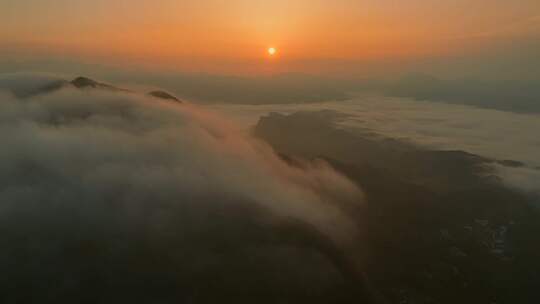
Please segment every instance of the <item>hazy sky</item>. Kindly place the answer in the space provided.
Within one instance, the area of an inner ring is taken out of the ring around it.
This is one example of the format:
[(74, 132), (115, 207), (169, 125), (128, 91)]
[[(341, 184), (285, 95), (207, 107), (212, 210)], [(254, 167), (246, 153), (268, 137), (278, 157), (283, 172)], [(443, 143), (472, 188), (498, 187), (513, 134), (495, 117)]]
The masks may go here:
[[(373, 0), (277, 0), (271, 1), (249, 0), (207, 0), (195, 1), (173, 0), (105, 0), (83, 1), (61, 0), (0, 0), (0, 47), (32, 55), (43, 54), (74, 57), (113, 62), (133, 62), (202, 70), (246, 70), (258, 72), (286, 71), (288, 67), (303, 70), (318, 70), (331, 69), (344, 62), (367, 62), (377, 60), (415, 60), (422, 58), (457, 56), (495, 48), (499, 45), (529, 40), (540, 35), (540, 0), (452, 0), (411, 0), (407, 1)], [(275, 46), (279, 52), (275, 58), (269, 59), (265, 49)]]

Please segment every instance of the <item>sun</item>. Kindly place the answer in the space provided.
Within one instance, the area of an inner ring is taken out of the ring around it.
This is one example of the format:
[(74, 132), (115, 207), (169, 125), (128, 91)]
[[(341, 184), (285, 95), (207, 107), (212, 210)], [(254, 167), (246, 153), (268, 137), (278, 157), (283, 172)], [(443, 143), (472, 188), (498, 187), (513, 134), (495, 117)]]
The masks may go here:
[(275, 55), (277, 51), (276, 48), (272, 47), (269, 47), (267, 51), (270, 56), (271, 56)]

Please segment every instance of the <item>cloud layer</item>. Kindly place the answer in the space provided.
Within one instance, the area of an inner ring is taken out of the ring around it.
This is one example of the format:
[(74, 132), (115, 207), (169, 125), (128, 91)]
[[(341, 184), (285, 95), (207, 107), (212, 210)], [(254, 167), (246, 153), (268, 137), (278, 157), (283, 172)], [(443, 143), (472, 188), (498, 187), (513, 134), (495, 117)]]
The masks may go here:
[[(339, 286), (339, 272), (325, 254), (292, 240), (291, 244), (275, 244), (277, 227), (305, 227), (297, 230), (338, 247), (347, 246), (357, 237), (357, 223), (343, 212), (360, 206), (364, 196), (358, 188), (323, 162), (290, 164), (280, 159), (268, 146), (249, 137), (224, 120), (195, 106), (177, 104), (132, 94), (64, 89), (57, 92), (24, 99), (13, 97), (13, 90), (0, 91), (0, 135), (3, 147), (0, 151), (0, 221), (2, 231), (6, 232), (2, 247), (11, 249), (0, 254), (0, 266), (14, 278), (2, 282), (14, 288), (9, 299), (21, 299), (16, 287), (30, 278), (37, 280), (31, 287), (35, 296), (53, 298), (82, 290), (90, 296), (95, 283), (104, 301), (125, 296), (124, 289), (139, 284), (155, 284), (132, 294), (135, 298), (165, 288), (164, 299), (172, 301), (171, 290), (183, 293), (182, 297), (193, 299), (204, 284), (218, 296), (219, 292), (236, 292), (238, 297), (250, 293), (250, 289), (240, 290), (244, 272), (253, 272), (258, 264), (271, 268), (259, 271), (260, 279), (275, 284), (268, 288), (254, 286), (252, 291), (270, 292), (275, 288), (285, 288), (285, 293), (289, 292), (291, 280), (303, 281), (296, 276), (311, 272), (310, 288), (320, 285), (322, 291)], [(23, 83), (28, 77), (14, 79), (4, 76), (3, 88), (25, 90)], [(229, 275), (230, 283), (214, 284), (202, 277)], [(282, 261), (296, 261), (299, 270), (287, 270)], [(325, 277), (334, 278), (335, 282), (326, 281)]]

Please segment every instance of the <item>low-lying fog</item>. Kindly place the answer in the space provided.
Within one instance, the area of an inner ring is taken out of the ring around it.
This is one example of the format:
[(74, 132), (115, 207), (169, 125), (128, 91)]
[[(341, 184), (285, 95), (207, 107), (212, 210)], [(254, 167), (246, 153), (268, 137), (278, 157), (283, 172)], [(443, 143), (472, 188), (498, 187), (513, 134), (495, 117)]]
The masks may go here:
[(271, 112), (290, 113), (301, 111), (311, 111), (330, 110), (341, 114), (336, 122), (341, 127), (351, 131), (357, 130), (370, 131), (379, 136), (403, 140), (429, 148), (444, 150), (460, 150), (499, 160), (513, 160), (521, 162), (525, 165), (518, 168), (512, 168), (495, 165), (508, 183), (529, 191), (540, 191), (540, 140), (534, 130), (540, 130), (540, 114), (522, 114), (467, 106), (399, 98), (375, 96), (358, 96), (350, 100), (303, 104), (255, 105), (237, 105), (223, 104), (212, 106), (213, 109), (237, 121), (246, 128), (255, 125), (260, 116)]

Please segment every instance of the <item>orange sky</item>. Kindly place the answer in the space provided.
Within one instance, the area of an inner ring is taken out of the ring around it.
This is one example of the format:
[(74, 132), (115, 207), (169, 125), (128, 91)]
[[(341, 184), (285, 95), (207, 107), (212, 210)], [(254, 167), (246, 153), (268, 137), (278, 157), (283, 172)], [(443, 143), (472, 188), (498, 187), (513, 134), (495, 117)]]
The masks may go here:
[[(540, 34), (540, 0), (505, 1), (499, 0), (412, 0), (408, 1), (374, 0), (298, 0), (294, 1), (218, 0), (185, 1), (117, 0), (72, 1), (68, 0), (3, 0), (0, 4), (0, 19), (4, 25), (0, 29), (1, 47), (16, 46), (28, 50), (116, 62), (122, 61), (174, 66), (205, 70), (218, 66), (234, 69), (278, 70), (287, 65), (305, 65), (343, 60), (357, 60), (361, 61), (438, 56), (471, 51), (506, 40)], [(277, 57), (270, 60), (265, 49), (273, 45), (280, 51)]]

